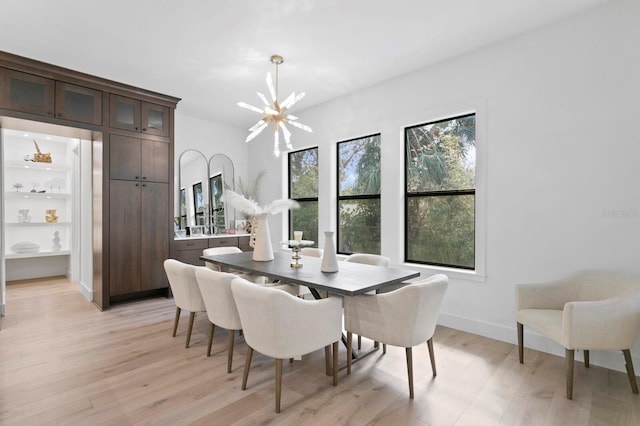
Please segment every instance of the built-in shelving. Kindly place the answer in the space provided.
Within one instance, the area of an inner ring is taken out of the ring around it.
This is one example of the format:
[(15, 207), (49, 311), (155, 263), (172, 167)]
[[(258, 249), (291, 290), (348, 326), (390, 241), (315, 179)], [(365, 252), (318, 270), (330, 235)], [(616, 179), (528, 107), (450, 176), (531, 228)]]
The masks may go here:
[(53, 227), (61, 225), (63, 226), (67, 226), (71, 225), (71, 222), (55, 222), (51, 223), (47, 222), (26, 222), (22, 223), (14, 222), (7, 222), (4, 226), (11, 227)]
[(61, 250), (59, 251), (42, 251), (30, 253), (10, 253), (12, 252), (6, 254), (5, 258), (9, 260), (12, 259), (21, 259), (42, 257), (63, 256), (67, 255), (67, 256), (71, 254), (71, 251), (67, 250)]

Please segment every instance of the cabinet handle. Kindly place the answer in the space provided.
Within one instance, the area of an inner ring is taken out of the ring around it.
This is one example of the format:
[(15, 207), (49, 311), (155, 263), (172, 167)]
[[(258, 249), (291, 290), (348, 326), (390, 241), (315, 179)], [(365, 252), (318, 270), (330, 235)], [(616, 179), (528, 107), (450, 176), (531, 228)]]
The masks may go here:
[(57, 115), (58, 117), (62, 117), (62, 113), (58, 113)]
[(147, 179), (146, 176), (143, 176), (142, 179), (145, 180)]
[(143, 187), (146, 187), (146, 184), (142, 184)]
[(135, 176), (136, 181), (138, 178), (139, 180), (139, 176)]
[(136, 126), (135, 129), (137, 131), (139, 131), (139, 127)]
[(52, 111), (48, 111), (47, 114), (47, 115), (51, 115), (49, 116), (54, 115)]
[(137, 183), (134, 185), (137, 187), (140, 185)]
[(146, 132), (147, 130), (148, 129), (144, 128), (141, 130)]

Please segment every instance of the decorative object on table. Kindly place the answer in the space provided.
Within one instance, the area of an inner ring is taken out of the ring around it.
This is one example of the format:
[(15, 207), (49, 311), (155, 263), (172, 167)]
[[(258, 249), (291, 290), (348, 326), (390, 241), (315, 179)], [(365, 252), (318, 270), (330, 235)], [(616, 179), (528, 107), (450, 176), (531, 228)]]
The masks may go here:
[(311, 246), (316, 242), (308, 240), (294, 239), (295, 240), (290, 240), (282, 242), (281, 244), (285, 244), (292, 248), (293, 254), (292, 258), (294, 261), (290, 263), (290, 267), (295, 268), (300, 268), (304, 265), (298, 261), (301, 259), (300, 252), (301, 248), (307, 246)]
[(338, 264), (336, 255), (335, 244), (333, 238), (334, 231), (325, 231), (325, 244), (323, 252), (321, 267), (321, 271), (330, 273), (338, 271)]
[(58, 221), (58, 217), (56, 214), (56, 209), (47, 209), (46, 212), (45, 217), (45, 221), (48, 223), (55, 223)]
[(34, 162), (51, 163), (52, 161), (51, 154), (49, 153), (42, 153), (35, 139), (33, 139), (34, 144), (36, 149), (36, 153), (34, 155), (33, 160)]
[(29, 214), (29, 209), (19, 209), (18, 212), (18, 223), (28, 223), (31, 221), (31, 217)]
[(16, 190), (16, 192), (20, 192), (20, 190), (23, 186), (23, 184), (19, 182), (13, 184), (13, 188), (17, 189)]
[(57, 230), (53, 232), (52, 247), (52, 251), (56, 252), (61, 250), (61, 246), (60, 242), (61, 240), (59, 234), (59, 230), (58, 232)]
[(268, 214), (277, 214), (290, 209), (299, 208), (299, 204), (295, 201), (290, 199), (282, 199), (276, 200), (264, 208), (260, 207), (253, 199), (248, 199), (237, 193), (231, 190), (226, 190), (221, 198), (225, 202), (234, 208), (246, 214), (252, 216), (251, 227), (250, 246), (254, 248), (253, 255), (253, 260), (258, 261), (270, 261), (274, 258), (267, 218)]
[(240, 102), (236, 105), (264, 115), (262, 119), (249, 129), (250, 133), (244, 142), (249, 142), (264, 130), (268, 125), (273, 124), (275, 129), (274, 138), (274, 153), (277, 158), (280, 154), (279, 129), (281, 129), (284, 137), (286, 146), (288, 150), (293, 150), (290, 140), (291, 134), (285, 124), (286, 123), (311, 133), (312, 129), (308, 126), (297, 122), (297, 117), (287, 113), (288, 109), (305, 96), (304, 92), (298, 94), (292, 93), (280, 104), (278, 101), (278, 66), (284, 62), (283, 57), (278, 55), (272, 55), (269, 61), (275, 65), (276, 78), (275, 79), (275, 90), (271, 76), (269, 72), (266, 79), (268, 88), (274, 105), (270, 106), (269, 101), (262, 93), (256, 92), (264, 104), (262, 108), (255, 107), (244, 102)]
[(15, 253), (34, 253), (38, 252), (40, 248), (39, 244), (33, 241), (22, 241), (12, 245), (10, 248), (11, 251)]
[(294, 231), (294, 240), (300, 241), (301, 239), (302, 241), (303, 232), (304, 231)]

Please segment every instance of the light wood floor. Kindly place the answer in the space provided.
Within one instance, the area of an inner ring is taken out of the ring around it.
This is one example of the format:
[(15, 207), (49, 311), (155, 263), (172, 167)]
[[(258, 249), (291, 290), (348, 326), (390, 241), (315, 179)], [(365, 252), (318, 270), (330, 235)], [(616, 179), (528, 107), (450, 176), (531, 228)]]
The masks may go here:
[[(355, 364), (350, 377), (342, 369), (337, 388), (324, 373), (324, 350), (283, 367), (282, 413), (274, 414), (274, 362), (255, 352), (247, 390), (240, 390), (246, 346), (241, 337), (236, 339), (233, 373), (226, 374), (226, 331), (217, 333), (211, 358), (205, 356), (208, 325), (206, 314), (197, 317), (190, 349), (184, 349), (187, 314), (182, 317), (176, 338), (170, 337), (175, 309), (172, 299), (159, 298), (120, 305), (102, 313), (84, 299), (71, 284), (60, 278), (39, 282), (23, 282), (7, 285), (8, 306), (0, 334), (0, 425), (127, 425), (138, 424), (171, 425), (191, 424), (214, 425), (236, 424), (463, 425), (640, 425), (640, 397), (632, 394), (625, 374), (593, 366), (587, 370), (577, 363), (573, 402), (565, 399), (564, 359), (531, 350), (525, 352), (525, 365), (519, 365), (516, 346), (439, 326), (434, 338), (438, 375), (434, 380), (431, 374), (426, 344), (414, 348), (415, 400), (408, 399), (404, 349), (390, 347), (385, 356), (379, 351)], [(340, 358), (343, 363), (346, 355), (342, 346)]]

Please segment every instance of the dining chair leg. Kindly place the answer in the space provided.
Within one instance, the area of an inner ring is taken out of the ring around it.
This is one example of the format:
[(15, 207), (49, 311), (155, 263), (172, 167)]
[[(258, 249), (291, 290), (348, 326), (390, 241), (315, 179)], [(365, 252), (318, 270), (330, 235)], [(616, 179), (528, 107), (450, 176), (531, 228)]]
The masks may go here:
[(281, 392), (282, 378), (282, 359), (275, 359), (276, 385), (276, 389), (275, 412), (280, 413)]
[(352, 351), (352, 334), (351, 332), (347, 332), (347, 337), (346, 335), (347, 343), (347, 375), (351, 374), (351, 370), (352, 356), (351, 357)]
[(190, 315), (189, 319), (189, 323), (187, 335), (186, 344), (185, 348), (189, 348), (190, 340), (192, 332), (193, 325), (195, 317), (195, 312), (191, 312)]
[(433, 338), (430, 338), (427, 342), (431, 365), (433, 377), (436, 377), (437, 375), (435, 360), (433, 344)]
[(338, 351), (339, 353), (338, 341), (337, 341), (333, 343), (332, 353), (333, 353), (332, 367), (333, 371), (333, 386), (337, 386), (338, 382)]
[(566, 364), (567, 362), (566, 369), (567, 369), (566, 374), (566, 395), (567, 399), (572, 400), (573, 385), (574, 365), (574, 361), (575, 351), (572, 349), (566, 349)]
[(329, 345), (325, 346), (325, 374), (329, 376), (331, 375), (331, 347), (332, 346)]
[(584, 364), (586, 368), (588, 368), (590, 367), (589, 356), (589, 350), (584, 350)]
[(623, 351), (625, 361), (625, 365), (628, 375), (633, 394), (638, 394), (639, 392), (633, 365), (631, 356), (629, 348)]
[(386, 354), (387, 349), (387, 345), (383, 343), (383, 354)]
[(210, 330), (208, 342), (207, 353), (207, 357), (210, 357), (214, 334), (215, 329), (215, 325), (214, 323), (210, 323)]
[(233, 330), (228, 330), (229, 335), (228, 336), (228, 367), (227, 372), (231, 374), (232, 368), (232, 363), (233, 355), (234, 343), (235, 331)]
[(247, 350), (244, 369), (242, 383), (241, 390), (246, 390), (246, 388), (248, 377), (251, 362), (252, 358), (253, 350), (250, 346), (247, 346)]
[(362, 340), (361, 335), (358, 335), (357, 338), (357, 346), (358, 350), (361, 350), (361, 346)]
[(175, 337), (176, 335), (178, 324), (181, 312), (181, 308), (177, 307), (176, 308), (176, 313), (174, 323), (173, 332), (172, 336)]
[(408, 379), (410, 395), (410, 399), (414, 399), (413, 380), (412, 355), (412, 348), (407, 346), (406, 351), (406, 359), (407, 365)]
[(523, 324), (517, 322), (517, 336), (518, 342), (519, 360), (520, 364), (523, 364)]

